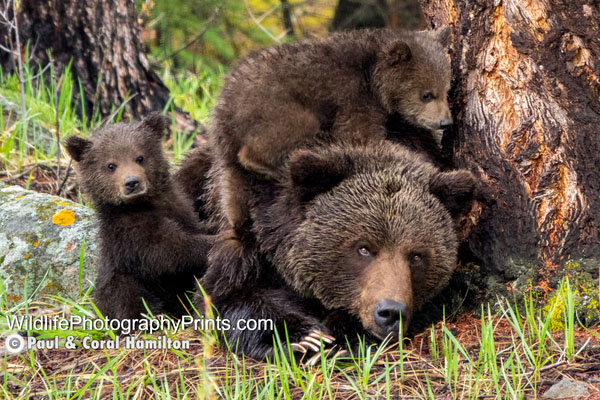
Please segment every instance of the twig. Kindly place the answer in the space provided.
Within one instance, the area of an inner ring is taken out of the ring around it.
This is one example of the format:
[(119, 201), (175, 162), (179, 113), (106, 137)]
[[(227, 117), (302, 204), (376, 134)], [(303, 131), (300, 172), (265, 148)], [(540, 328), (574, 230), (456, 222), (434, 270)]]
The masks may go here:
[(104, 124), (106, 124), (110, 123), (119, 112), (124, 108), (127, 103), (137, 96), (137, 93), (135, 93), (135, 94), (128, 98), (115, 110), (109, 116), (104, 122)]
[(220, 8), (216, 8), (215, 10), (206, 22), (204, 29), (193, 39), (189, 42), (175, 51), (168, 55), (164, 55), (163, 61), (172, 58), (178, 54), (182, 51), (188, 48), (193, 44), (200, 40), (206, 33), (210, 27), (211, 24), (214, 20), (220, 11)]
[(41, 76), (51, 65), (51, 63), (48, 63), (48, 64), (33, 76), (32, 77), (31, 79), (34, 80)]
[(274, 41), (278, 43), (281, 43), (280, 39), (279, 39), (272, 34), (269, 30), (265, 28), (255, 16), (252, 12), (249, 5), (247, 0), (243, 0), (247, 11), (253, 22), (268, 36)]
[(13, 6), (13, 10), (14, 28), (16, 44), (16, 54), (18, 66), (18, 78), (20, 86), (22, 116), (26, 115), (26, 105), (25, 84), (25, 80), (23, 68), (23, 64), (21, 50), (20, 39), (20, 35), (18, 25), (18, 21), (16, 4), (16, 0), (12, 1)]
[(66, 170), (65, 175), (58, 189), (56, 194), (59, 196), (69, 176), (70, 170), (71, 170), (72, 160), (69, 160), (69, 163)]
[[(60, 130), (59, 105), (58, 88), (62, 86), (62, 83), (64, 76), (63, 74), (55, 87), (55, 101), (56, 131), (55, 136), (56, 134), (57, 153), (56, 151), (57, 165), (57, 169), (56, 173), (57, 179), (60, 179), (60, 159), (61, 153)], [(60, 192), (60, 187), (56, 194), (58, 195)], [(54, 77), (51, 78), (54, 79)]]
[[(564, 361), (559, 361), (555, 363), (542, 367), (538, 370), (539, 373), (544, 372), (554, 368), (558, 367), (567, 363), (567, 361), (563, 360)], [(530, 375), (534, 373), (536, 371), (534, 370), (529, 372)]]

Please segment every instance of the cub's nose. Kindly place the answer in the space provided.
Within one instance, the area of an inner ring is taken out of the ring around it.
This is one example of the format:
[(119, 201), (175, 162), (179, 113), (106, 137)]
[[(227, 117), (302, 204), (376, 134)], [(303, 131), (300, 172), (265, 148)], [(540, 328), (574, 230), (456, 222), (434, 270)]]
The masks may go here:
[(402, 316), (403, 321), (407, 321), (407, 306), (403, 303), (390, 299), (382, 299), (374, 310), (374, 317), (376, 325), (387, 335), (391, 333), (394, 338), (398, 338), (399, 334), (399, 326), (400, 316)]
[(453, 120), (451, 119), (442, 119), (440, 122), (440, 127), (441, 129), (445, 129), (449, 127), (453, 124)]
[(126, 194), (130, 194), (138, 190), (139, 186), (140, 186), (140, 182), (138, 178), (134, 176), (130, 176), (125, 178), (124, 183), (126, 190)]

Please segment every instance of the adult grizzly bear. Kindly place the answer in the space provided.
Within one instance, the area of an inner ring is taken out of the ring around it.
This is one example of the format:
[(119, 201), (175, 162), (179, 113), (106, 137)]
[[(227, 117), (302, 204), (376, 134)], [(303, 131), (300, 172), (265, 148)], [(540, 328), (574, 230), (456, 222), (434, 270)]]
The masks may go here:
[[(474, 188), (474, 177), (467, 171), (441, 172), (421, 156), (401, 146), (381, 141), (364, 146), (333, 146), (298, 150), (292, 154), (278, 183), (263, 181), (252, 186), (250, 229), (255, 240), (242, 241), (244, 255), (241, 266), (224, 262), (211, 264), (201, 282), (222, 317), (231, 320), (233, 328), (240, 319), (271, 318), (281, 336), (286, 328), (293, 349), (304, 352), (318, 344), (320, 333), (331, 333), (339, 339), (365, 334), (378, 338), (398, 336), (400, 315), (406, 328), (413, 313), (447, 284), (456, 262), (457, 243), (452, 216), (470, 206)], [(224, 332), (232, 348), (251, 357), (261, 358), (273, 354), (273, 331), (235, 329)], [(235, 266), (248, 271), (241, 285), (232, 285)]]
[(118, 123), (99, 130), (89, 140), (73, 136), (66, 140), (67, 151), (76, 163), (80, 183), (85, 194), (93, 201), (100, 224), (101, 258), (94, 293), (95, 304), (105, 316), (118, 319), (138, 318), (145, 310), (142, 298), (154, 314), (163, 313), (178, 316), (186, 312), (186, 292), (196, 290), (195, 276), (200, 277), (204, 272), (208, 252), (213, 240), (212, 236), (206, 235), (193, 209), (193, 204), (172, 181), (169, 171), (169, 164), (163, 153), (161, 139), (166, 127), (164, 117), (157, 113), (152, 113), (139, 123)]

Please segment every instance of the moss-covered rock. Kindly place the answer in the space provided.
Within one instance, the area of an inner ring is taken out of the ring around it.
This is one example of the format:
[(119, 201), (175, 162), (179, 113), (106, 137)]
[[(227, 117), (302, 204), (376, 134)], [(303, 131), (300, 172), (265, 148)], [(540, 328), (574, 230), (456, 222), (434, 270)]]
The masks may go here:
[(80, 290), (86, 290), (94, 279), (97, 265), (97, 229), (93, 212), (86, 207), (62, 198), (26, 190), (20, 187), (0, 185), (0, 278), (9, 302), (17, 302), (25, 296), (38, 298), (43, 295), (54, 294), (73, 299), (78, 297)]

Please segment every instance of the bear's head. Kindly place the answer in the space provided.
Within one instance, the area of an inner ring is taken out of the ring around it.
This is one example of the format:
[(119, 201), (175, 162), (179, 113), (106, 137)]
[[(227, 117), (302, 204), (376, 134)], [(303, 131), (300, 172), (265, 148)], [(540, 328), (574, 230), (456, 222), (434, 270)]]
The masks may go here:
[(450, 30), (447, 26), (436, 30), (413, 32), (407, 32), (391, 38), (384, 44), (373, 71), (372, 80), (383, 106), (389, 114), (399, 114), (411, 124), (435, 131), (447, 128), (452, 124), (452, 120), (447, 97), (451, 81), (451, 71), (447, 48), (450, 42)]
[(275, 264), (288, 283), (304, 296), (317, 298), (327, 309), (344, 309), (359, 319), (366, 330), (380, 339), (390, 334), (397, 338), (401, 316), (404, 329), (408, 326), (412, 314), (447, 284), (456, 264), (458, 246), (452, 215), (464, 211), (471, 206), (475, 183), (473, 175), (465, 170), (441, 172), (415, 153), (395, 145), (387, 143), (363, 148), (332, 147), (325, 149), (295, 151), (289, 162), (290, 179), (284, 188), (289, 195), (285, 202), (287, 208), (293, 203), (299, 211), (295, 226), (286, 237), (285, 251), (276, 256)]
[(84, 191), (96, 204), (119, 205), (137, 203), (150, 200), (162, 194), (169, 182), (169, 164), (162, 150), (161, 138), (166, 128), (165, 118), (159, 113), (151, 113), (139, 123), (117, 123), (96, 131), (89, 140), (73, 136), (68, 138), (65, 143), (67, 151), (76, 164), (80, 182)]

